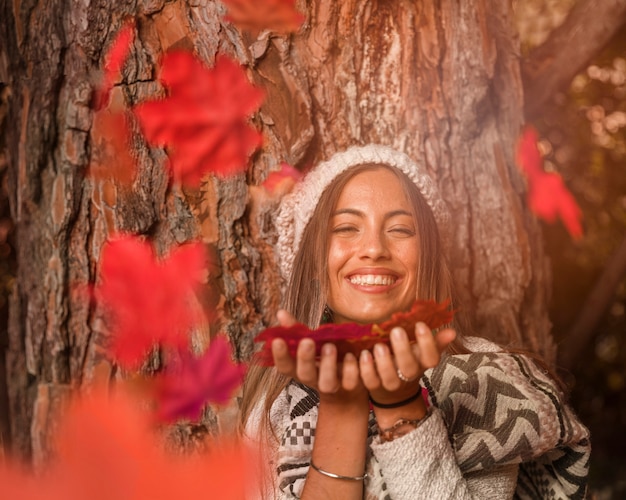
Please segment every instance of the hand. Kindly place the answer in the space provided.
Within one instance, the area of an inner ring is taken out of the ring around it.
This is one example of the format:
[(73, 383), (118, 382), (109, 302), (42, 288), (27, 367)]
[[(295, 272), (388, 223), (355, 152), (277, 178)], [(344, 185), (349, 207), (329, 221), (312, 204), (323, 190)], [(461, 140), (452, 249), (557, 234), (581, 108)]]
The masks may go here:
[[(373, 355), (368, 351), (363, 351), (360, 356), (359, 365), (362, 380), (372, 399), (383, 404), (394, 403), (404, 400), (415, 394), (419, 389), (419, 380), (427, 369), (434, 367), (440, 362), (442, 353), (457, 335), (453, 329), (445, 329), (434, 335), (424, 323), (420, 322), (415, 325), (415, 336), (417, 341), (411, 344), (405, 331), (399, 327), (394, 328), (390, 333), (391, 350), (385, 344), (377, 344), (373, 350)], [(402, 381), (397, 374), (399, 370), (410, 382)]]
[[(298, 345), (295, 359), (289, 354), (287, 346), (283, 339), (273, 339), (272, 344), (272, 352), (276, 369), (281, 373), (297, 380), (303, 384), (316, 389), (321, 399), (350, 402), (358, 400), (366, 404), (367, 398), (367, 393), (361, 381), (358, 362), (355, 356), (349, 352), (340, 363), (337, 359), (337, 350), (335, 344), (327, 343), (322, 346), (320, 361), (316, 360), (315, 349), (315, 342), (311, 339), (303, 339)], [(288, 311), (280, 310), (277, 314), (277, 318), (281, 326), (291, 326), (297, 321)]]

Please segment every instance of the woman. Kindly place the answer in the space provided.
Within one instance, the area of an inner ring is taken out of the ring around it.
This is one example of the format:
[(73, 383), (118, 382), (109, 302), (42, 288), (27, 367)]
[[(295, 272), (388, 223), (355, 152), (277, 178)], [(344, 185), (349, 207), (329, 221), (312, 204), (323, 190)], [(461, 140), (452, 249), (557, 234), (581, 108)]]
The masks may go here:
[[(390, 498), (395, 499), (438, 498), (583, 498), (585, 491), (589, 450), (588, 433), (562, 400), (562, 396), (552, 380), (526, 356), (504, 352), (488, 341), (457, 335), (454, 329), (444, 329), (433, 335), (423, 323), (416, 324), (413, 345), (401, 327), (391, 331), (391, 349), (381, 343), (372, 350), (338, 359), (335, 345), (325, 344), (318, 362), (312, 339), (300, 341), (295, 359), (289, 355), (285, 342), (278, 338), (271, 343), (275, 369), (252, 367), (244, 389), (242, 415), (247, 435), (260, 441), (265, 452), (264, 496), (283, 498)], [(405, 155), (384, 146), (354, 147), (317, 166), (283, 203), (278, 217), (280, 266), (287, 280), (286, 307), (293, 315), (281, 310), (277, 318), (285, 327), (298, 320), (315, 329), (322, 321), (368, 323), (384, 322), (396, 311), (408, 309), (416, 298), (441, 301), (454, 295), (437, 228), (449, 229), (446, 208), (429, 176)], [(422, 386), (427, 389), (428, 398), (421, 397)]]

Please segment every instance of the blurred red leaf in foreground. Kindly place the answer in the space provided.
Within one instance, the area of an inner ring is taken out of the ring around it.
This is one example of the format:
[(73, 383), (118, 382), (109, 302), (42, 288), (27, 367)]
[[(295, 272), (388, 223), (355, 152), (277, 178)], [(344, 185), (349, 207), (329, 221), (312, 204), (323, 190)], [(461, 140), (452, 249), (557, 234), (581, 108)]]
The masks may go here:
[(526, 125), (518, 141), (516, 152), (516, 160), (520, 168), (525, 174), (528, 180), (528, 202), (531, 209), (536, 215), (549, 223), (554, 223), (557, 217), (561, 219), (572, 238), (581, 239), (583, 232), (581, 222), (582, 213), (574, 198), (565, 186), (559, 174), (544, 172), (543, 167), (543, 161), (538, 146), (538, 132), (532, 127)]
[(295, 9), (295, 0), (222, 0), (228, 9), (228, 13), (225, 19), (236, 25), (241, 29), (259, 32), (266, 29), (278, 33), (285, 33), (294, 32), (298, 30), (304, 20), (304, 16)]
[(284, 193), (288, 192), (292, 189), (294, 185), (302, 179), (303, 174), (295, 168), (284, 162), (280, 166), (280, 170), (271, 172), (262, 184), (262, 186), (271, 194), (275, 194), (279, 192)]
[(229, 342), (223, 337), (219, 336), (212, 341), (204, 354), (200, 358), (185, 357), (176, 365), (171, 367), (156, 379), (157, 413), (159, 419), (165, 421), (173, 421), (183, 417), (194, 421), (200, 417), (203, 406), (207, 403), (225, 404), (229, 401), (236, 388), (241, 385), (246, 369), (246, 365), (234, 363), (231, 358), (231, 350)]
[(159, 343), (178, 349), (187, 345), (187, 334), (192, 327), (204, 319), (202, 312), (194, 303), (194, 293), (200, 285), (206, 266), (205, 253), (201, 244), (186, 244), (175, 249), (163, 259), (156, 258), (152, 245), (135, 236), (120, 236), (109, 241), (103, 248), (101, 266), (101, 283), (95, 288), (95, 298), (102, 304), (112, 320), (113, 335), (111, 353), (123, 367), (135, 368), (155, 344)]
[(252, 453), (246, 447), (232, 442), (210, 442), (209, 453), (175, 456), (166, 452), (163, 444), (153, 428), (150, 414), (137, 410), (137, 406), (117, 391), (113, 398), (99, 392), (72, 403), (62, 421), (57, 437), (57, 456), (37, 475), (27, 473), (10, 463), (0, 466), (0, 492), (3, 498), (15, 500), (38, 500), (44, 498), (50, 500), (106, 500), (117, 499), (138, 500), (159, 498), (168, 499), (180, 498), (191, 499), (219, 498), (224, 499), (243, 499), (246, 487), (255, 479), (251, 476)]
[(243, 69), (235, 62), (223, 56), (217, 59), (213, 68), (208, 68), (190, 52), (174, 51), (163, 56), (159, 79), (169, 92), (166, 98), (142, 103), (133, 108), (149, 143), (167, 147), (173, 178), (187, 185), (198, 185), (202, 177), (209, 172), (222, 176), (227, 176), (245, 171), (249, 155), (262, 144), (262, 135), (248, 124), (247, 119), (260, 107), (264, 93), (250, 84)]
[(295, 356), (298, 344), (303, 338), (310, 338), (315, 341), (316, 355), (320, 356), (322, 344), (330, 342), (336, 345), (339, 359), (349, 352), (358, 355), (364, 349), (372, 349), (376, 343), (390, 344), (389, 335), (392, 328), (399, 326), (405, 329), (410, 339), (414, 337), (414, 325), (420, 321), (425, 323), (433, 330), (452, 321), (453, 311), (449, 311), (449, 300), (441, 303), (430, 300), (416, 300), (409, 311), (396, 313), (387, 321), (378, 325), (359, 325), (354, 323), (332, 324), (325, 324), (314, 330), (309, 329), (306, 325), (298, 323), (290, 327), (271, 327), (265, 330), (255, 338), (255, 342), (265, 342), (261, 350), (257, 355), (260, 363), (266, 366), (270, 366), (274, 363), (271, 351), (271, 341), (276, 338), (284, 339), (291, 355)]

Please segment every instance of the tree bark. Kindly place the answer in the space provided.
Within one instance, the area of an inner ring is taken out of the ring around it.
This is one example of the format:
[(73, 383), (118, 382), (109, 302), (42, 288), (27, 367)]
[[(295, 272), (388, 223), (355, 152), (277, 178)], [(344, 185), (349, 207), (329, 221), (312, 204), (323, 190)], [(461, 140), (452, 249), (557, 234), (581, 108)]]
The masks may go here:
[(578, 72), (584, 69), (589, 63), (593, 56), (599, 53), (613, 37), (626, 23), (626, 0), (604, 0), (600, 2), (593, 0), (581, 0), (575, 4), (565, 21), (553, 31), (545, 42), (531, 51), (522, 66), (525, 91), (525, 111), (527, 120), (532, 121), (538, 117), (549, 100), (559, 91), (564, 90)]
[[(547, 312), (548, 274), (538, 225), (523, 202), (525, 186), (513, 162), (514, 145), (524, 118), (518, 44), (509, 3), (498, 0), (369, 2), (321, 0), (298, 3), (307, 20), (295, 36), (243, 34), (222, 19), (223, 6), (208, 0), (144, 0), (126, 5), (97, 0), (85, 4), (74, 0), (28, 1), (3, 3), (2, 55), (12, 92), (6, 137), (19, 268), (11, 302), (8, 362), (13, 449), (41, 461), (47, 454), (47, 441), (54, 428), (53, 410), (76, 386), (84, 389), (100, 380), (110, 383), (122, 375), (104, 354), (108, 331), (100, 313), (74, 292), (74, 285), (97, 281), (100, 250), (110, 232), (126, 231), (150, 236), (160, 250), (199, 237), (217, 259), (207, 284), (218, 292), (211, 301), (222, 319), (210, 334), (199, 333), (193, 338), (201, 348), (218, 329), (229, 334), (240, 358), (245, 360), (252, 353), (254, 335), (271, 322), (279, 303), (279, 276), (272, 247), (276, 237), (272, 217), (278, 202), (258, 186), (284, 160), (302, 169), (350, 145), (373, 142), (395, 146), (424, 164), (436, 179), (455, 219), (449, 257), (466, 310), (475, 322), (477, 334), (505, 344), (532, 349), (553, 362), (555, 354)], [(208, 177), (200, 190), (168, 190), (163, 151), (149, 150), (137, 135), (132, 143), (140, 164), (139, 176), (132, 189), (86, 177), (92, 142), (91, 82), (102, 64), (102, 53), (127, 16), (137, 16), (137, 37), (122, 80), (116, 88), (131, 105), (159, 93), (153, 62), (172, 47), (190, 48), (211, 65), (217, 53), (226, 53), (248, 67), (250, 79), (267, 91), (267, 99), (253, 121), (266, 137), (263, 149), (253, 157), (248, 173), (226, 181)], [(174, 432), (182, 442), (220, 429), (219, 419), (209, 410), (199, 425), (178, 427)]]

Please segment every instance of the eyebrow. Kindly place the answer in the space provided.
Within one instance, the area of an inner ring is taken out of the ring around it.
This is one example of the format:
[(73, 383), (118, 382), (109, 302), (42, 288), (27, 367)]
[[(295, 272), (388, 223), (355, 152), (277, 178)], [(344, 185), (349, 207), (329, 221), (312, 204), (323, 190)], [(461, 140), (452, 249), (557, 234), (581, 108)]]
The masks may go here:
[[(347, 214), (363, 217), (365, 213), (359, 210), (350, 208), (346, 208), (337, 210), (333, 213), (331, 217), (334, 217), (338, 215)], [(413, 214), (405, 210), (395, 210), (385, 214), (384, 219), (389, 219), (399, 215), (405, 215), (413, 218)]]

